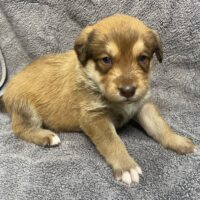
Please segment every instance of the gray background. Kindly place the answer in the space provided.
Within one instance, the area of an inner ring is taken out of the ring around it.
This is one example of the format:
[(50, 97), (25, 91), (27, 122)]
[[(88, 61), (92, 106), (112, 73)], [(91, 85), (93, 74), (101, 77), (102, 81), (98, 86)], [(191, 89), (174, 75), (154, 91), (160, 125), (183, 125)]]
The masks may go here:
[[(55, 52), (63, 52), (73, 47), (73, 41), (82, 28), (86, 25), (94, 22), (106, 16), (119, 12), (138, 17), (160, 33), (164, 46), (164, 62), (156, 65), (153, 75), (152, 86), (153, 99), (158, 105), (162, 114), (174, 130), (193, 139), (196, 144), (200, 145), (200, 65), (200, 4), (198, 0), (191, 1), (187, 0), (177, 1), (167, 0), (149, 1), (130, 0), (118, 1), (110, 0), (106, 1), (94, 0), (75, 1), (53, 0), (0, 0), (0, 44), (8, 69), (9, 77), (34, 59), (45, 54)], [(18, 139), (12, 134), (9, 118), (0, 112), (0, 199), (4, 200), (33, 199), (97, 199), (101, 200), (108, 199), (137, 199), (146, 199), (150, 200), (163, 199), (200, 199), (200, 152), (185, 156), (180, 156), (173, 152), (164, 149), (147, 136), (141, 129), (135, 126), (132, 122), (118, 131), (122, 139), (126, 145), (131, 156), (135, 158), (142, 168), (144, 176), (142, 177), (139, 185), (135, 187), (129, 187), (114, 180), (110, 169), (95, 149), (92, 143), (81, 133), (59, 134), (62, 141), (61, 146), (49, 149), (30, 144)]]

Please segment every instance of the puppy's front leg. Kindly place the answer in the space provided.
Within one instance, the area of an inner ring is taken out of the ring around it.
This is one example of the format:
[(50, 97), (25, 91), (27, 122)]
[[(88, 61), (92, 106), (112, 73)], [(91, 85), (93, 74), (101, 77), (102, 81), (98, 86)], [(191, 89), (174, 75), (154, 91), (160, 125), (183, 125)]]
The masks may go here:
[(133, 182), (138, 183), (139, 181), (139, 174), (143, 173), (142, 172), (141, 169), (137, 163), (131, 158), (126, 149), (125, 146), (117, 134), (115, 129), (114, 126), (111, 121), (108, 117), (104, 115), (96, 116), (95, 117), (90, 114), (86, 115), (84, 115), (84, 116), (81, 120), (81, 127), (84, 132), (85, 132), (96, 146), (97, 149), (107, 162), (112, 168), (116, 179), (124, 182), (128, 184), (130, 184)]
[(137, 114), (137, 119), (141, 125), (146, 131), (149, 136), (150, 136), (158, 142), (164, 147), (168, 149), (170, 149), (180, 154), (184, 154), (191, 153), (195, 152), (196, 149), (195, 146), (191, 140), (185, 137), (177, 135), (177, 134), (173, 132), (165, 121), (164, 121), (159, 112), (153, 103), (147, 101), (139, 111)]

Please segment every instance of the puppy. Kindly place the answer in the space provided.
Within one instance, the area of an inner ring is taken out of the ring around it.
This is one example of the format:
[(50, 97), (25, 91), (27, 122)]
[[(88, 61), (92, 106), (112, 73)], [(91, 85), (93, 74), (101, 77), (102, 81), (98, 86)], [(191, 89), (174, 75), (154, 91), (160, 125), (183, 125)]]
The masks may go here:
[(82, 131), (89, 137), (108, 164), (112, 167), (115, 178), (129, 184), (139, 182), (139, 175), (142, 174), (142, 170), (136, 162), (128, 153), (123, 143), (117, 134), (116, 129), (122, 126), (133, 118), (146, 130), (147, 134), (159, 143), (165, 148), (170, 149), (180, 154), (185, 154), (195, 152), (195, 146), (191, 140), (174, 133), (160, 115), (156, 107), (151, 101), (149, 85), (153, 65), (152, 61), (154, 53), (160, 63), (163, 58), (163, 51), (159, 35), (153, 30), (137, 19), (126, 15), (115, 15), (104, 19), (91, 26), (87, 26), (80, 34), (75, 41), (74, 50), (61, 54), (51, 55), (38, 59), (12, 78), (6, 88), (3, 98), (4, 105), (12, 120), (12, 128), (15, 134), (20, 138), (29, 142), (39, 145), (52, 147), (60, 144), (60, 140), (55, 132), (64, 131)]

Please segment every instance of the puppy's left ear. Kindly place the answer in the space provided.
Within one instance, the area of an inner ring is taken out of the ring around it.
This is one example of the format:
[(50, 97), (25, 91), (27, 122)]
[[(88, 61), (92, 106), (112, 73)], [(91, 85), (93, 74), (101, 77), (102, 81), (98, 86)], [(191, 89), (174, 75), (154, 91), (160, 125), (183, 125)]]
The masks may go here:
[(156, 32), (158, 31), (152, 30), (154, 41), (153, 43), (154, 51), (159, 62), (161, 63), (163, 59), (163, 48), (161, 40), (159, 34)]
[(91, 26), (88, 26), (82, 30), (82, 31), (76, 39), (75, 41), (74, 48), (79, 60), (83, 66), (84, 65), (85, 65), (87, 61), (88, 57), (88, 48), (89, 38), (93, 30), (93, 26), (89, 25)]

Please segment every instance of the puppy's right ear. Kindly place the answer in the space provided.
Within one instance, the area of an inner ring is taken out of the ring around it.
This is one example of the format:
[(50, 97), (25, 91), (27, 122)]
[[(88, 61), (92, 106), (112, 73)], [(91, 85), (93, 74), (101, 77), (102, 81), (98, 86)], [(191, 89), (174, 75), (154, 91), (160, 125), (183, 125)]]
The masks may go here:
[(88, 56), (89, 51), (88, 53), (88, 48), (89, 38), (93, 30), (93, 26), (87, 26), (87, 27), (83, 29), (79, 36), (76, 38), (74, 48), (80, 62), (84, 65), (85, 65), (87, 61), (89, 54)]
[(154, 37), (153, 35), (154, 39), (154, 48), (155, 48), (154, 50), (157, 58), (160, 63), (162, 62), (163, 58), (163, 49), (161, 40), (159, 34), (156, 32), (158, 31), (152, 30)]

